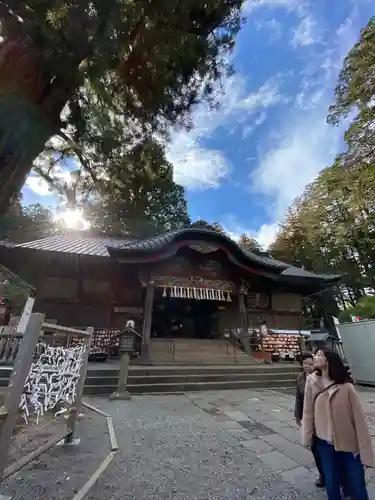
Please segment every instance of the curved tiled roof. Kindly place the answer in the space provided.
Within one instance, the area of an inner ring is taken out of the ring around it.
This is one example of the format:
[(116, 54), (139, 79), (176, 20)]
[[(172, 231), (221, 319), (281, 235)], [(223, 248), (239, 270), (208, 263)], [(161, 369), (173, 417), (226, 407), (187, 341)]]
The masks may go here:
[(127, 243), (130, 239), (123, 238), (119, 239), (102, 236), (96, 237), (79, 234), (72, 235), (58, 235), (19, 244), (13, 244), (14, 247), (65, 253), (96, 256), (110, 257), (107, 248), (112, 247), (121, 246)]
[(270, 257), (262, 256), (250, 251), (245, 251), (234, 241), (227, 236), (218, 232), (205, 229), (184, 229), (177, 231), (168, 233), (148, 239), (144, 240), (131, 241), (115, 247), (108, 247), (108, 250), (111, 255), (129, 254), (135, 252), (138, 254), (157, 252), (166, 248), (170, 245), (182, 241), (187, 241), (191, 242), (204, 240), (205, 242), (215, 244), (221, 244), (237, 254), (239, 258), (244, 259), (254, 264), (280, 270), (286, 269), (290, 265)]
[(225, 247), (239, 260), (249, 265), (256, 265), (271, 270), (277, 271), (280, 277), (289, 282), (307, 278), (313, 281), (322, 281), (326, 283), (334, 283), (340, 279), (340, 275), (316, 274), (280, 261), (268, 256), (259, 255), (250, 251), (245, 251), (235, 242), (225, 235), (205, 229), (187, 229), (169, 233), (148, 239), (140, 240), (131, 237), (115, 238), (103, 236), (89, 236), (85, 234), (76, 234), (58, 235), (20, 244), (14, 244), (0, 240), (0, 247), (5, 247), (17, 249), (26, 249), (101, 257), (123, 257), (138, 256), (141, 260), (143, 256), (166, 250), (172, 245), (185, 241), (191, 243), (204, 241), (210, 244)]

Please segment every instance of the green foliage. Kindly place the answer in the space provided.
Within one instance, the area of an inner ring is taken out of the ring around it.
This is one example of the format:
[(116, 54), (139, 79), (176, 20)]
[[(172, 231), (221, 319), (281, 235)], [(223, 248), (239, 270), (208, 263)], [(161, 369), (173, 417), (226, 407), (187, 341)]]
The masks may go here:
[(341, 71), (339, 77), (339, 81), (335, 89), (335, 104), (330, 106), (328, 119), (329, 123), (338, 124), (342, 118), (347, 117), (352, 110), (359, 110), (360, 113), (368, 111), (369, 106), (374, 111), (373, 102), (375, 94), (375, 17), (372, 17), (367, 25), (361, 32), (359, 40), (350, 51), (346, 57)]
[(261, 253), (262, 251), (261, 247), (257, 241), (253, 238), (252, 238), (245, 234), (242, 234), (238, 242), (239, 245), (243, 250), (247, 251), (251, 251), (255, 253)]
[(364, 296), (359, 299), (355, 306), (351, 307), (344, 311), (340, 312), (339, 319), (342, 321), (351, 321), (351, 316), (357, 316), (363, 319), (373, 319), (375, 316), (375, 296)]
[(198, 0), (164, 2), (159, 0), (140, 0), (136, 2), (128, 0), (74, 0), (70, 1), (56, 0), (45, 2), (38, 0), (28, 0), (22, 3), (11, 1), (7, 3), (22, 20), (19, 30), (31, 40), (41, 69), (45, 70), (58, 81), (57, 85), (68, 84), (70, 107), (68, 121), (77, 125), (82, 117), (86, 95), (82, 84), (87, 83), (99, 100), (114, 109), (120, 109), (130, 118), (136, 117), (150, 124), (157, 116), (170, 121), (176, 121), (199, 97), (212, 95), (212, 82), (228, 69), (222, 56), (233, 47), (234, 37), (240, 28), (242, 0), (211, 0), (203, 3)]
[(375, 172), (373, 168), (366, 165), (348, 170), (336, 164), (324, 170), (312, 184), (307, 187), (303, 195), (291, 208), (284, 224), (271, 250), (274, 255), (287, 262), (299, 264), (312, 271), (332, 273), (342, 273), (345, 286), (345, 297), (352, 305), (364, 294), (367, 287), (375, 288), (375, 270), (372, 264), (375, 258), (375, 200), (372, 194), (375, 183)]
[(374, 298), (367, 296), (368, 292), (375, 289), (375, 199), (373, 194), (375, 189), (375, 103), (375, 18), (371, 18), (367, 26), (362, 30), (359, 40), (346, 56), (335, 91), (335, 102), (329, 109), (328, 122), (335, 125), (355, 111), (356, 115), (345, 134), (347, 149), (335, 159), (333, 165), (322, 171), (314, 182), (307, 186), (304, 193), (290, 208), (283, 226), (271, 249), (274, 255), (282, 260), (302, 266), (311, 271), (338, 273), (343, 275), (340, 286), (326, 294), (324, 300), (320, 297), (306, 302), (306, 313), (311, 316), (316, 310), (329, 307), (334, 311), (334, 299), (341, 310), (340, 319), (349, 320), (351, 315), (369, 316), (373, 314)]
[(13, 313), (17, 314), (21, 314), (26, 301), (31, 292), (33, 293), (33, 288), (25, 282), (18, 276), (11, 272), (4, 266), (0, 264), (0, 283), (2, 283), (1, 288), (3, 288), (2, 292), (4, 297), (12, 307)]
[[(245, 251), (249, 251), (260, 254), (263, 254), (262, 248), (256, 240), (246, 234), (242, 234), (237, 242), (240, 247)], [(204, 229), (208, 230), (215, 231), (228, 237), (228, 238), (232, 238), (231, 237), (218, 222), (209, 223), (205, 220), (199, 219), (190, 225), (191, 228)]]
[(228, 236), (224, 229), (223, 228), (220, 224), (216, 222), (210, 223), (202, 219), (200, 219), (190, 224), (190, 227), (194, 229), (202, 229), (210, 231), (214, 231), (224, 235)]
[(38, 203), (26, 206), (22, 206), (19, 199), (16, 199), (11, 206), (6, 214), (0, 217), (0, 240), (20, 243), (21, 242), (31, 241), (56, 234), (58, 229), (53, 220), (52, 214), (49, 210)]
[[(243, 0), (193, 0), (165, 2), (160, 0), (72, 0), (28, 1), (8, 0), (0, 11), (0, 22), (2, 29), (0, 52), (8, 55), (1, 60), (8, 61), (14, 51), (21, 55), (7, 85), (33, 97), (35, 106), (50, 120), (50, 137), (61, 132), (66, 137), (64, 155), (69, 155), (73, 148), (75, 155), (80, 156), (84, 145), (86, 149), (79, 164), (92, 178), (97, 176), (94, 168), (84, 157), (93, 144), (96, 150), (106, 151), (110, 156), (120, 135), (119, 130), (126, 131), (129, 141), (124, 143), (131, 147), (137, 138), (166, 135), (172, 124), (190, 125), (189, 112), (194, 104), (206, 98), (211, 103), (220, 89), (220, 78), (231, 71), (227, 56), (233, 47), (235, 37), (241, 25), (241, 9)], [(0, 137), (3, 150), (11, 151), (11, 157), (0, 157), (0, 210), (4, 210), (10, 198), (19, 190), (36, 154), (44, 149), (45, 134), (40, 135), (41, 144), (25, 144), (22, 148), (22, 159), (7, 143), (7, 138), (13, 136), (15, 125), (7, 124), (13, 130), (4, 130)], [(92, 136), (91, 120), (94, 114), (101, 121), (100, 134)], [(53, 142), (47, 145), (47, 154), (54, 150)], [(8, 68), (0, 68), (1, 75), (8, 75)], [(106, 132), (105, 124), (110, 124)]]
[(123, 157), (121, 162), (110, 170), (106, 179), (101, 182), (96, 194), (90, 197), (86, 214), (91, 223), (92, 227), (99, 229), (105, 234), (119, 235), (123, 233), (129, 233), (141, 237), (147, 237), (166, 232), (176, 230), (189, 225), (190, 221), (187, 211), (184, 189), (173, 181), (172, 166), (165, 160), (163, 150), (154, 142), (150, 141), (133, 149), (130, 155)]

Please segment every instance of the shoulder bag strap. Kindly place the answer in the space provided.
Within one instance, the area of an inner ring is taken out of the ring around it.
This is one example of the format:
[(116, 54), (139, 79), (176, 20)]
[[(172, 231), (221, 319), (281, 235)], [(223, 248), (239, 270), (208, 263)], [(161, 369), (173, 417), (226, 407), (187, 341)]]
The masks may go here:
[(336, 385), (335, 381), (324, 388), (319, 391), (314, 397), (313, 403), (315, 408), (315, 403), (318, 397), (322, 394), (326, 392), (331, 388)]

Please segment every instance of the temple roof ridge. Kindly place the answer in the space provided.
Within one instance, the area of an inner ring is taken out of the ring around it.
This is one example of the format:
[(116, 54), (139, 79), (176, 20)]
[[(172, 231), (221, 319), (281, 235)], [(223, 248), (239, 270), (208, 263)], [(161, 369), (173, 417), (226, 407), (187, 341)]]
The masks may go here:
[(7, 247), (8, 251), (26, 249), (71, 254), (88, 255), (99, 257), (111, 257), (125, 259), (129, 256), (136, 259), (138, 255), (141, 262), (145, 255), (167, 254), (169, 250), (172, 257), (180, 246), (185, 244), (193, 246), (198, 245), (203, 241), (206, 245), (222, 249), (234, 255), (237, 262), (242, 261), (249, 266), (254, 265), (277, 272), (280, 276), (294, 280), (299, 279), (308, 279), (333, 283), (338, 281), (341, 276), (337, 274), (333, 275), (314, 273), (278, 260), (269, 255), (265, 255), (242, 249), (238, 243), (226, 235), (206, 228), (187, 228), (169, 232), (157, 236), (141, 239), (128, 235), (120, 237), (114, 237), (106, 235), (93, 235), (83, 231), (71, 233), (59, 234), (23, 243), (0, 242), (0, 247)]

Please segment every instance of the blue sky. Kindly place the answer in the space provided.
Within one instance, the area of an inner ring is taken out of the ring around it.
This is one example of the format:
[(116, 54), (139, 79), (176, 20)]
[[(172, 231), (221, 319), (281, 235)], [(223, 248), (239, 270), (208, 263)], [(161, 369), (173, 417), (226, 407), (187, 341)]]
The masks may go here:
[[(221, 96), (219, 110), (212, 111), (203, 103), (193, 110), (194, 127), (190, 132), (182, 131), (174, 132), (167, 156), (174, 165), (176, 181), (185, 186), (191, 218), (220, 222), (229, 233), (235, 237), (245, 232), (257, 238), (264, 247), (272, 241), (289, 205), (316, 176), (321, 169), (330, 164), (337, 153), (343, 149), (343, 129), (329, 126), (325, 121), (327, 109), (333, 98), (333, 91), (343, 58), (358, 38), (360, 30), (368, 21), (373, 12), (370, 0), (247, 0), (244, 9), (247, 19), (238, 37), (232, 60), (236, 74), (224, 82), (225, 94)], [(24, 201), (28, 203), (38, 201), (53, 207), (55, 200), (48, 192), (44, 183), (33, 177), (28, 180), (24, 190)]]

